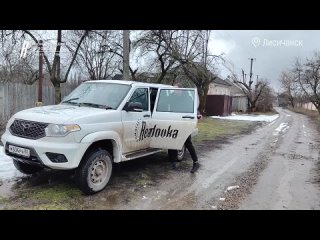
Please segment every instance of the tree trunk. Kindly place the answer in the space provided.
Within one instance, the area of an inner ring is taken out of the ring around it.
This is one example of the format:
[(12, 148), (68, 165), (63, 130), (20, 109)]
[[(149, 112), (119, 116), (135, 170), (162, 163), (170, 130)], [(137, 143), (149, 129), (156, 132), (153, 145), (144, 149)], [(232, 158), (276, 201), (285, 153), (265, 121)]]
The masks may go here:
[(55, 104), (59, 104), (61, 101), (61, 87), (60, 83), (56, 83), (54, 84), (55, 94)]
[(249, 112), (251, 113), (256, 111), (256, 104), (251, 102), (250, 103)]
[(293, 98), (289, 98), (290, 103), (292, 107), (293, 109), (294, 107), (294, 99)]
[(207, 95), (209, 88), (209, 83), (206, 83), (204, 87), (203, 88), (203, 89), (198, 90), (199, 96), (199, 102), (200, 100), (199, 106), (199, 110), (201, 114), (204, 114), (206, 103)]
[(292, 100), (291, 104), (292, 108), (296, 107), (294, 106), (294, 102)]
[(206, 99), (204, 95), (200, 95), (199, 98), (199, 111), (202, 115), (203, 114), (205, 109), (205, 105)]

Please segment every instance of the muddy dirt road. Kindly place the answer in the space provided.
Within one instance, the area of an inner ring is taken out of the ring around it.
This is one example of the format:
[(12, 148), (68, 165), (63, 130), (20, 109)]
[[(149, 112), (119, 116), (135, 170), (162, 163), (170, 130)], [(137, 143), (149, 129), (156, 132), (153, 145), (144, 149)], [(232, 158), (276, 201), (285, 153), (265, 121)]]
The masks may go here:
[(206, 153), (201, 159), (202, 166), (197, 174), (193, 176), (184, 171), (178, 173), (169, 180), (162, 183), (158, 188), (159, 194), (153, 191), (145, 194), (149, 197), (142, 205), (140, 201), (131, 203), (138, 208), (155, 209), (320, 209), (320, 195), (318, 179), (319, 173), (317, 168), (319, 160), (320, 139), (314, 125), (306, 116), (278, 108), (280, 115), (277, 120), (262, 127), (248, 135), (235, 139), (221, 148)]
[[(0, 192), (6, 199), (2, 204), (2, 209), (23, 209), (27, 208), (36, 209), (35, 205), (41, 203), (40, 209), (206, 209), (210, 210), (223, 209), (320, 209), (319, 166), (320, 138), (315, 125), (308, 117), (278, 107), (279, 116), (275, 121), (261, 125), (248, 134), (244, 134), (236, 137), (219, 139), (223, 142), (219, 144), (217, 139), (214, 144), (197, 146), (201, 166), (197, 173), (193, 174), (189, 172), (192, 165), (189, 154), (186, 160), (177, 164), (177, 169), (173, 169), (170, 163), (165, 161), (166, 157), (164, 153), (115, 166), (114, 173), (106, 189), (100, 193), (92, 196), (85, 196), (78, 192), (73, 180), (69, 175), (61, 172), (49, 174), (45, 172), (31, 177), (16, 176), (15, 180), (3, 181), (0, 185)], [(58, 195), (49, 194), (45, 191), (49, 188), (54, 188)], [(49, 197), (47, 202), (43, 201), (47, 193)], [(56, 199), (53, 206), (51, 199)], [(67, 191), (66, 195), (60, 192)]]

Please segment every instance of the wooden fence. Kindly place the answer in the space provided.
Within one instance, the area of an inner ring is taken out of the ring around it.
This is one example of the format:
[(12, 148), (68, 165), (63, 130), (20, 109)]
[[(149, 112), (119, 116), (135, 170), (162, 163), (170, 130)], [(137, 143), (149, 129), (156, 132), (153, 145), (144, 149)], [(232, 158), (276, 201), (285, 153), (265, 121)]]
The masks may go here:
[[(22, 110), (29, 108), (34, 107), (37, 100), (38, 92), (38, 88), (37, 84), (32, 85), (28, 85), (20, 83), (0, 83), (0, 121), (6, 121), (15, 113)], [(54, 86), (43, 86), (43, 105), (54, 105)], [(61, 90), (62, 98), (70, 93), (73, 89), (66, 84), (61, 84)]]

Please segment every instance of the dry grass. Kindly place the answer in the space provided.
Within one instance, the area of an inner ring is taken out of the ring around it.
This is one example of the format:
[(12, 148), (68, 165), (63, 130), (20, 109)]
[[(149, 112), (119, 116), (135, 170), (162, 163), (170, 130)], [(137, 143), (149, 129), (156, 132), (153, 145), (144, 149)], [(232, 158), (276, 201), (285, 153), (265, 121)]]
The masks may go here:
[(302, 108), (290, 108), (292, 107), (288, 108), (290, 110), (294, 112), (306, 115), (314, 119), (320, 123), (320, 116), (318, 112), (317, 111), (309, 110)]
[(244, 121), (237, 121), (227, 120), (215, 119), (208, 117), (204, 117), (203, 119), (198, 122), (198, 124), (199, 134), (193, 139), (196, 143), (205, 141), (210, 140), (214, 140), (215, 138), (224, 136), (229, 135), (236, 135), (252, 126), (253, 124), (252, 122)]

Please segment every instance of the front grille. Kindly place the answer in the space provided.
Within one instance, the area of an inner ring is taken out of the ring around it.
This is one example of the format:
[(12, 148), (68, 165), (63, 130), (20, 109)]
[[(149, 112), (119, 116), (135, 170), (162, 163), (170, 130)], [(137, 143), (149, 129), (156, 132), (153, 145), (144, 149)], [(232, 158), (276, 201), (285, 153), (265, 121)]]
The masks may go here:
[(16, 119), (12, 124), (10, 127), (10, 131), (12, 135), (24, 138), (33, 139), (39, 139), (43, 137), (45, 137), (45, 128), (50, 124), (37, 122)]

